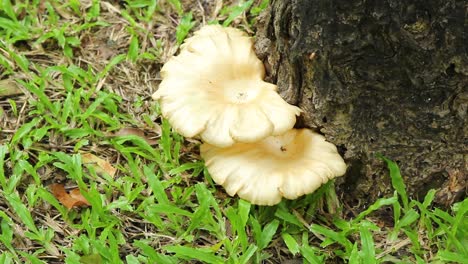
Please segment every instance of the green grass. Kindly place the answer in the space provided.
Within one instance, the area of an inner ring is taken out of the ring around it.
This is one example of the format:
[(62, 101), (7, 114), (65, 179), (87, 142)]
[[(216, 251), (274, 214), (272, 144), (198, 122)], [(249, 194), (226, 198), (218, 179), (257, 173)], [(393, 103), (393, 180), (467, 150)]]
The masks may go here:
[[(206, 6), (203, 13), (196, 1), (129, 1), (121, 6), (107, 2), (94, 1), (84, 4), (80, 1), (0, 1), (0, 80), (11, 80), (19, 90), (8, 96), (0, 96), (0, 263), (198, 263), (279, 263), (294, 259), (301, 263), (468, 263), (468, 199), (458, 203), (446, 211), (432, 206), (436, 190), (429, 191), (423, 201), (412, 200), (408, 195), (397, 165), (384, 157), (395, 192), (392, 196), (382, 198), (351, 217), (335, 193), (334, 183), (330, 182), (314, 193), (293, 201), (284, 201), (273, 207), (254, 206), (236, 197), (228, 197), (223, 189), (213, 183), (198, 154), (196, 139), (188, 141), (173, 131), (167, 122), (160, 117), (159, 108), (150, 98), (159, 81), (158, 72), (163, 62), (176, 51), (178, 45), (203, 21), (251, 29), (252, 22), (269, 1), (253, 1), (225, 2), (221, 10)], [(78, 187), (90, 203), (91, 207), (68, 210), (49, 191), (48, 186), (56, 182)], [(92, 164), (84, 164), (81, 153), (92, 153), (110, 162), (119, 171), (115, 177), (97, 172)], [(145, 133), (144, 137), (130, 133), (116, 136), (123, 128), (137, 128)], [(392, 212), (392, 221), (382, 221), (382, 212)]]

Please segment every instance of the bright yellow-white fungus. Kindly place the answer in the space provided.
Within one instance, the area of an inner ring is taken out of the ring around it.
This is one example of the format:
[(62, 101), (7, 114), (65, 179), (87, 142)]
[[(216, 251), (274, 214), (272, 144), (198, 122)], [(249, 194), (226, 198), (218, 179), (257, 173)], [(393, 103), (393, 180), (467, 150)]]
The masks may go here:
[(297, 116), (301, 111), (298, 107), (290, 105), (279, 96), (276, 85), (263, 81), (265, 72), (263, 64), (256, 56), (253, 49), (253, 40), (241, 31), (233, 28), (226, 28), (216, 25), (204, 26), (182, 45), (180, 54), (170, 59), (163, 67), (161, 71), (162, 81), (153, 98), (159, 100), (163, 116), (168, 119), (173, 128), (183, 136), (192, 137), (199, 135), (207, 143), (221, 147), (226, 147), (238, 142), (254, 142), (270, 136), (283, 134), (294, 126)]
[(346, 165), (334, 145), (326, 141), (323, 136), (307, 129), (293, 129), (280, 136), (272, 136), (255, 143), (238, 143), (226, 148), (220, 148), (206, 143), (201, 146), (201, 153), (210, 174), (215, 182), (223, 186), (228, 194), (232, 196), (236, 194), (240, 197), (254, 204), (263, 205), (273, 205), (279, 203), (282, 197), (289, 199), (294, 199), (305, 194), (311, 193), (329, 180), (345, 173)]

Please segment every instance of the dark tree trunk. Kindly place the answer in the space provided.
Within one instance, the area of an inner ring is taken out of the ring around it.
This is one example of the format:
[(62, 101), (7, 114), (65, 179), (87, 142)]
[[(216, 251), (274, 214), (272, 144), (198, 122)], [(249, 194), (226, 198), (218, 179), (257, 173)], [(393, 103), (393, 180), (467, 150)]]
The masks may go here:
[(272, 0), (270, 8), (258, 22), (256, 49), (259, 56), (265, 63), (269, 81), (278, 84), (281, 94), (288, 102), (299, 106), (305, 111), (301, 125), (319, 130), (342, 151), (350, 167), (346, 176), (338, 183), (343, 196), (351, 197), (357, 201), (371, 202), (384, 194), (392, 192), (387, 170), (375, 154), (380, 153), (399, 163), (410, 194), (414, 197), (422, 198), (430, 188), (438, 189), (437, 202), (447, 205), (466, 196), (468, 180), (468, 129), (467, 122), (468, 86), (467, 31), (466, 2), (461, 0), (291, 0)]

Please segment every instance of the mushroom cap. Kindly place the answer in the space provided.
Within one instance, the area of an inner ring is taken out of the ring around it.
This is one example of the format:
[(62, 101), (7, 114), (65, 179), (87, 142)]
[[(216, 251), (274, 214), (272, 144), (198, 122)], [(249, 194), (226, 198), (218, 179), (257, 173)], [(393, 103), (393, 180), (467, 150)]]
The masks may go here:
[(273, 205), (279, 203), (282, 197), (289, 199), (294, 199), (305, 194), (311, 193), (332, 178), (343, 175), (346, 171), (346, 165), (333, 144), (326, 141), (324, 137), (308, 129), (293, 129), (280, 136), (272, 136), (256, 143), (238, 143), (226, 148), (220, 148), (206, 143), (201, 145), (201, 156), (205, 159), (205, 163), (210, 174), (214, 181), (224, 187), (229, 195), (233, 196), (237, 194), (242, 198), (258, 205)]
[(263, 81), (265, 72), (263, 64), (256, 56), (253, 49), (253, 40), (241, 31), (233, 28), (224, 28), (220, 26), (210, 25), (202, 28), (190, 38), (186, 40), (179, 55), (171, 58), (163, 67), (161, 71), (162, 81), (157, 92), (152, 97), (159, 101), (163, 116), (168, 119), (173, 128), (182, 135), (186, 137), (193, 137), (199, 135), (207, 143), (221, 147), (229, 146), (237, 142), (254, 142), (265, 138), (271, 135), (278, 135), (284, 133), (295, 125), (296, 117), (301, 111), (298, 107), (290, 105), (279, 96), (276, 85)]
[(193, 36), (184, 40), (184, 44), (181, 45), (181, 49), (185, 49), (188, 45), (189, 46), (192, 41), (197, 41), (200, 37), (204, 37), (206, 36), (210, 37), (220, 35), (226, 34), (226, 33), (231, 37), (248, 37), (248, 35), (244, 32), (235, 28), (229, 27), (223, 27), (219, 25), (205, 25), (195, 32)]

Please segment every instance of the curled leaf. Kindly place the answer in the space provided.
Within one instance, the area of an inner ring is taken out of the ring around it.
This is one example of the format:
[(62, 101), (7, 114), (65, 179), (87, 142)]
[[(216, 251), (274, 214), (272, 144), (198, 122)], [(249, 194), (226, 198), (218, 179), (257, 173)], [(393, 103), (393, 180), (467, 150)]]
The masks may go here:
[(4, 80), (0, 80), (0, 97), (6, 97), (18, 95), (23, 94), (23, 92), (20, 88), (15, 81), (8, 79)]
[(66, 191), (64, 185), (62, 184), (54, 184), (50, 185), (50, 190), (53, 195), (59, 200), (59, 202), (69, 209), (73, 208), (74, 207), (80, 207), (89, 206), (90, 204), (86, 199), (81, 193), (79, 189), (74, 189), (69, 192)]
[(107, 174), (111, 176), (112, 177), (114, 177), (117, 171), (117, 169), (112, 166), (109, 162), (90, 153), (85, 153), (81, 154), (83, 164), (85, 164), (93, 167), (97, 174)]

